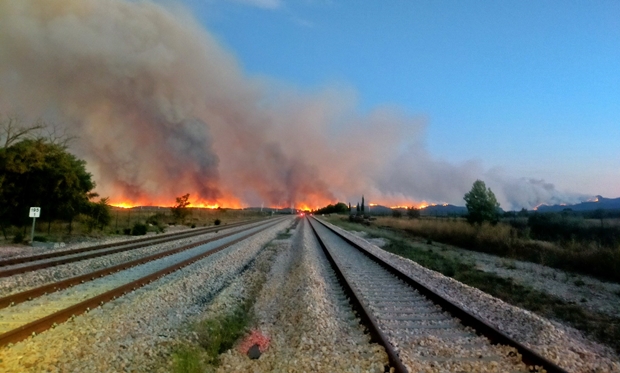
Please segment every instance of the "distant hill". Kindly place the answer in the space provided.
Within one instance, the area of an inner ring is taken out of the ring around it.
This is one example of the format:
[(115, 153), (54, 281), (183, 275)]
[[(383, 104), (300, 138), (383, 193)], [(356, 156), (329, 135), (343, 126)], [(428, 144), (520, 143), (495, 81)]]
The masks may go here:
[(576, 204), (568, 205), (544, 205), (538, 206), (535, 210), (539, 212), (560, 212), (566, 209), (570, 209), (573, 211), (591, 211), (599, 209), (607, 210), (620, 209), (620, 198), (611, 199), (600, 196), (596, 196), (594, 200), (590, 201), (583, 202)]
[(466, 207), (462, 206), (457, 206), (449, 204), (444, 205), (432, 205), (425, 208), (421, 210), (421, 215), (436, 216), (461, 215), (466, 215), (468, 211)]
[[(460, 215), (464, 215), (468, 213), (466, 207), (448, 204), (444, 205), (431, 205), (419, 210), (422, 216), (439, 216)], [(391, 215), (393, 209), (389, 207), (380, 205), (374, 205), (370, 207), (370, 211), (371, 215)], [(400, 211), (405, 215), (406, 213), (406, 208), (400, 207), (395, 209)], [(351, 213), (355, 213), (354, 208)]]

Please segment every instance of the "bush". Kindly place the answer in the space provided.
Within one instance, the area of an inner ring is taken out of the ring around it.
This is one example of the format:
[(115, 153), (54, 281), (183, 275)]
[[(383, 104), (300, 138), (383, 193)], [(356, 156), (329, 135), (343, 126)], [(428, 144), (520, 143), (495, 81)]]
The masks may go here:
[(416, 208), (412, 207), (408, 207), (410, 208), (407, 208), (407, 215), (410, 219), (419, 218), (420, 218), (420, 210)]
[(142, 235), (146, 235), (147, 231), (147, 225), (142, 223), (135, 223), (131, 231), (131, 234), (134, 236)]
[(131, 228), (124, 228), (123, 230), (123, 234), (126, 235), (130, 235), (131, 233)]
[(399, 209), (392, 209), (392, 217), (397, 218), (401, 218), (403, 214), (402, 213)]
[(196, 224), (193, 223), (192, 225), (191, 223), (191, 227), (192, 229), (196, 227)]
[(24, 239), (24, 236), (22, 232), (17, 232), (13, 238), (12, 242), (18, 244), (23, 243)]
[(214, 222), (214, 226), (215, 224), (216, 226), (221, 224), (221, 220), (220, 219), (216, 219)]
[(34, 236), (33, 239), (34, 241), (41, 242), (46, 242), (49, 240), (44, 236)]

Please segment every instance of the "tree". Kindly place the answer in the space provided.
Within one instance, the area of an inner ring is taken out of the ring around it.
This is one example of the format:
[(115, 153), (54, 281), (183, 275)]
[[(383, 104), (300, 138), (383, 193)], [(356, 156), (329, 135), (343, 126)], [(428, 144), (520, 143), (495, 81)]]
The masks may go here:
[(88, 225), (90, 229), (97, 227), (101, 229), (110, 224), (112, 218), (110, 205), (108, 203), (109, 199), (108, 197), (102, 198), (97, 202), (89, 202), (86, 211), (86, 213), (89, 217)]
[(21, 226), (29, 222), (28, 213), (29, 207), (36, 206), (42, 207), (42, 218), (50, 222), (55, 219), (62, 219), (70, 222), (87, 207), (89, 199), (96, 195), (91, 192), (95, 186), (91, 174), (85, 170), (85, 161), (79, 159), (67, 152), (65, 147), (57, 144), (52, 144), (42, 139), (24, 139), (5, 148), (0, 148), (0, 224), (3, 228), (10, 224)]
[(19, 117), (7, 115), (4, 119), (0, 120), (0, 144), (4, 149), (8, 148), (19, 140), (36, 137), (36, 133), (40, 130), (45, 127), (44, 123), (40, 122), (30, 125), (24, 125)]
[(365, 209), (364, 204), (364, 196), (362, 196), (361, 209), (361, 211), (363, 214)]
[(356, 208), (357, 214), (361, 213), (360, 212), (360, 205), (358, 201)]
[(420, 210), (414, 207), (408, 207), (407, 210), (407, 215), (410, 219), (419, 218), (420, 216)]
[(392, 217), (397, 218), (401, 218), (403, 214), (401, 213), (403, 212), (398, 209), (392, 209)]
[(178, 220), (183, 221), (189, 212), (187, 207), (192, 203), (188, 200), (190, 195), (189, 193), (176, 198), (176, 203), (171, 209), (172, 214), (174, 218)]
[(472, 224), (476, 223), (480, 224), (485, 221), (488, 221), (494, 224), (498, 222), (498, 213), (499, 205), (494, 194), (489, 187), (488, 189), (482, 180), (476, 180), (473, 185), (471, 190), (463, 196), (468, 210), (467, 220)]
[(330, 204), (327, 206), (317, 210), (316, 213), (319, 214), (330, 214), (334, 213), (339, 214), (347, 213), (348, 212), (348, 208), (346, 204), (341, 202), (339, 202), (335, 205)]

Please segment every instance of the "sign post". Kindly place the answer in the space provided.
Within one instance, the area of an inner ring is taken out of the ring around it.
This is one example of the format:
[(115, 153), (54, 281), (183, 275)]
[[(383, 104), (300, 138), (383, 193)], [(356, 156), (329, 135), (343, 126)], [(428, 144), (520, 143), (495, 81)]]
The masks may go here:
[(40, 207), (31, 207), (29, 213), (29, 217), (31, 217), (33, 218), (33, 222), (31, 234), (31, 242), (35, 241), (34, 240), (34, 234), (36, 218), (40, 217), (41, 209)]

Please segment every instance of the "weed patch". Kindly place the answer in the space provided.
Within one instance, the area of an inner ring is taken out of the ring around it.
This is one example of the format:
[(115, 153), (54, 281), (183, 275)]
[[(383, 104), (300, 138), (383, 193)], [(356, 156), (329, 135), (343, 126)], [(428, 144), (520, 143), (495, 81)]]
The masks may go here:
[(258, 295), (267, 279), (267, 275), (271, 267), (272, 259), (279, 249), (271, 242), (264, 246), (262, 251), (253, 263), (251, 267), (249, 276), (253, 276), (253, 280), (247, 283), (251, 284), (245, 290), (243, 299), (239, 301), (225, 313), (196, 322), (189, 326), (189, 330), (194, 336), (195, 343), (182, 345), (177, 348), (173, 354), (173, 372), (178, 373), (215, 372), (219, 364), (219, 355), (232, 348), (238, 339), (246, 334), (254, 321), (253, 317), (252, 308)]
[(279, 232), (276, 239), (282, 240), (290, 238), (292, 235), (290, 232), (290, 228), (287, 228), (285, 232)]

